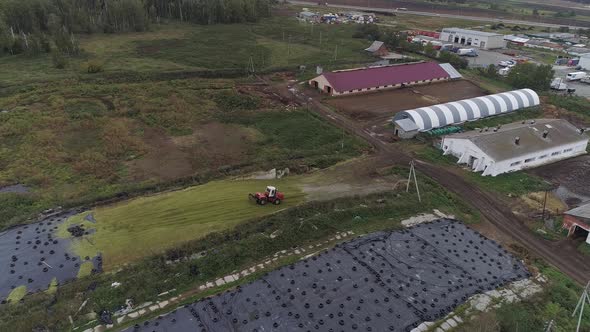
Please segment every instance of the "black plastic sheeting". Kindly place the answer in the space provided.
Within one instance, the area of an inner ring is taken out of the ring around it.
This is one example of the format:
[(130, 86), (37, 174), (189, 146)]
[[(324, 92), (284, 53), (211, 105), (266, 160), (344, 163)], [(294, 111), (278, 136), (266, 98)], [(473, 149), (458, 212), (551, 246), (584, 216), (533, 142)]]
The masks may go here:
[(471, 296), (529, 276), (524, 266), (495, 242), (486, 238), (457, 221), (442, 219), (431, 223), (419, 225), (404, 231), (371, 234), (340, 245), (331, 250), (268, 274), (259, 280), (236, 289), (186, 306), (166, 315), (131, 327), (125, 331), (355, 331), (410, 331), (421, 323), (442, 318)]
[(71, 239), (59, 239), (55, 234), (59, 225), (75, 213), (71, 212), (58, 216), (53, 216), (36, 223), (16, 227), (0, 233), (0, 300), (4, 304), (6, 298), (13, 289), (22, 285), (26, 286), (28, 292), (35, 292), (47, 289), (53, 278), (57, 279), (59, 285), (76, 278), (81, 264), (87, 261), (92, 261), (94, 266), (94, 272), (100, 272), (102, 264), (101, 256), (82, 258), (70, 252)]

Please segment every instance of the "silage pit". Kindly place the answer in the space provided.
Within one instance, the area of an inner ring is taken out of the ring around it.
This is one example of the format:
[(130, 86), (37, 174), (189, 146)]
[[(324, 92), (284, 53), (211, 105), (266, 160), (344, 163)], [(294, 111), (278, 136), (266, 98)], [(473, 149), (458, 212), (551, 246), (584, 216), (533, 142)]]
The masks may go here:
[(443, 219), (430, 223), (422, 224), (403, 231), (375, 233), (347, 242), (328, 251), (272, 272), (260, 279), (237, 289), (188, 305), (162, 317), (136, 325), (126, 331), (270, 331), (312, 330), (325, 331), (409, 331), (425, 321), (433, 321), (443, 317), (474, 294), (490, 290), (516, 280), (528, 277), (529, 273), (521, 263), (497, 244), (454, 220)]
[[(89, 257), (80, 257), (70, 251), (71, 239), (62, 239), (57, 237), (56, 233), (59, 226), (75, 213), (71, 212), (62, 215), (48, 217), (36, 223), (16, 227), (0, 233), (0, 278), (0, 300), (4, 305), (7, 297), (13, 289), (23, 285), (27, 287), (27, 292), (32, 293), (48, 289), (54, 277), (60, 285), (76, 278), (81, 265), (87, 261), (93, 262), (93, 272), (100, 272), (102, 268), (102, 260), (101, 256)], [(89, 231), (85, 231), (82, 236)]]

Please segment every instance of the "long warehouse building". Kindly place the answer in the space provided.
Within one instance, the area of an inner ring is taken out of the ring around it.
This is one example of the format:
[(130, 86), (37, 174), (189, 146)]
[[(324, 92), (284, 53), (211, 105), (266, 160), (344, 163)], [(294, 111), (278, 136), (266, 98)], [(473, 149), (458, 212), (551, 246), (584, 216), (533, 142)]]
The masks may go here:
[(403, 138), (410, 138), (421, 132), (425, 132), (434, 129), (456, 124), (511, 112), (530, 107), (537, 106), (540, 104), (540, 99), (536, 92), (530, 89), (523, 89), (513, 91), (469, 99), (410, 110), (400, 112), (395, 115), (393, 119), (393, 123), (395, 127), (395, 134)]
[(381, 90), (401, 88), (409, 86), (426, 84), (462, 78), (462, 76), (451, 64), (440, 64), (433, 62), (417, 62), (394, 65), (382, 66), (344, 70), (323, 73), (323, 74), (310, 80), (309, 85), (324, 93), (334, 96), (338, 96), (351, 94), (372, 92)]

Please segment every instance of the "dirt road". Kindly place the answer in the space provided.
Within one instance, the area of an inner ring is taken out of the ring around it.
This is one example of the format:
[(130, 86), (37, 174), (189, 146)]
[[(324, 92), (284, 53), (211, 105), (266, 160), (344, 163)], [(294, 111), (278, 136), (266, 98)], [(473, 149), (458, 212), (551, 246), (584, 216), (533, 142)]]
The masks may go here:
[[(394, 2), (382, 0), (370, 0), (359, 5), (358, 0), (335, 0), (329, 2), (328, 7), (367, 11), (395, 12), (399, 14), (407, 14), (423, 16), (468, 20), (479, 22), (489, 22), (518, 25), (524, 25), (554, 28), (558, 28), (563, 26), (567, 26), (571, 29), (583, 29), (588, 27), (589, 23), (579, 20), (564, 19), (562, 20), (545, 17), (534, 21), (530, 20), (520, 19), (516, 16), (511, 16), (503, 12), (507, 17), (498, 18), (499, 13), (491, 11), (479, 10), (472, 8), (446, 9), (439, 6), (430, 6), (426, 3), (407, 1), (398, 1)], [(289, 0), (289, 3), (306, 6), (317, 6), (317, 2), (292, 0)], [(400, 12), (395, 8), (406, 8), (408, 9)]]
[[(460, 197), (482, 213), (484, 217), (502, 233), (520, 243), (523, 247), (527, 248), (532, 255), (542, 258), (581, 284), (586, 284), (590, 276), (590, 261), (583, 256), (574, 246), (567, 245), (567, 241), (552, 243), (534, 235), (518, 217), (514, 215), (507, 204), (491, 193), (484, 191), (468, 182), (460, 176), (443, 168), (418, 160), (416, 164), (417, 169)], [(384, 142), (367, 130), (344, 116), (334, 112), (313, 97), (299, 91), (294, 94), (285, 88), (277, 91), (287, 97), (293, 98), (312, 109), (332, 123), (362, 138), (375, 147), (377, 156), (392, 164), (407, 165), (413, 158), (402, 151), (394, 145)]]

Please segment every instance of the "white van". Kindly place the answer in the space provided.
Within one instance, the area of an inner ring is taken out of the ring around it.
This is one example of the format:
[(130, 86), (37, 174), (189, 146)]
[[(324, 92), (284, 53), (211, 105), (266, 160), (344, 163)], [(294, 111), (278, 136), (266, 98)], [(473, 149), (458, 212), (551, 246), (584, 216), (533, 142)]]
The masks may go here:
[(572, 73), (568, 73), (566, 77), (567, 80), (570, 81), (580, 80), (586, 77), (588, 75), (584, 72), (574, 72)]

